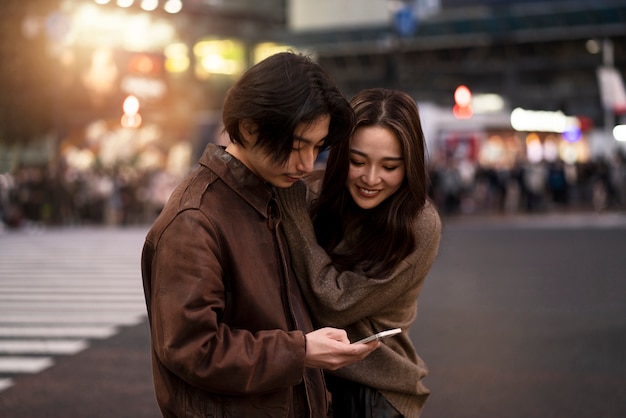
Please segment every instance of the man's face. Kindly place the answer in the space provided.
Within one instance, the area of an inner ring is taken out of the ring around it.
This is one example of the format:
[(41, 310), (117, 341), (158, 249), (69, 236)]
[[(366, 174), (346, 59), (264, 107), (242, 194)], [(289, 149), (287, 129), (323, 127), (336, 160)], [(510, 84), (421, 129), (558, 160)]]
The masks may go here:
[(329, 132), (330, 115), (323, 115), (311, 123), (301, 123), (294, 132), (293, 149), (287, 161), (283, 164), (276, 164), (259, 148), (248, 146), (238, 157), (249, 169), (269, 183), (277, 187), (284, 188), (289, 187), (304, 175), (312, 171), (317, 157)]

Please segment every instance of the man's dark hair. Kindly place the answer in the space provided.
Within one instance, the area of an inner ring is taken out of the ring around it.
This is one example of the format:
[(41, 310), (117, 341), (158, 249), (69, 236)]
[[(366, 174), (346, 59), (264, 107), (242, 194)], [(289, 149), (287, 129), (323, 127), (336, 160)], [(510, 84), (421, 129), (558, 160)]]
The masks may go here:
[(327, 148), (342, 140), (347, 140), (352, 129), (354, 118), (353, 112), (348, 102), (323, 68), (306, 56), (290, 52), (283, 52), (271, 56), (250, 68), (227, 93), (223, 107), (223, 119), (224, 127), (232, 142), (244, 145), (239, 129), (239, 122), (248, 119), (256, 124), (258, 136), (255, 146), (259, 146), (275, 163), (282, 163), (288, 159), (293, 148), (294, 132), (300, 123), (310, 123), (327, 113), (331, 117), (329, 133), (324, 142), (323, 148)]

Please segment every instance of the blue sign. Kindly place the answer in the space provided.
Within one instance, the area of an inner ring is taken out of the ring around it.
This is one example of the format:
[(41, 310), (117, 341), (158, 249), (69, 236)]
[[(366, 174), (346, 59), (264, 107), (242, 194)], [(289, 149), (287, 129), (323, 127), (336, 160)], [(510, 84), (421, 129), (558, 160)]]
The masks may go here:
[(570, 142), (576, 142), (581, 139), (582, 133), (579, 127), (572, 127), (562, 133), (563, 138), (567, 141)]
[(408, 4), (403, 4), (396, 12), (394, 16), (394, 23), (396, 32), (401, 36), (410, 36), (414, 34), (416, 30), (417, 26), (417, 19), (413, 12), (413, 7)]

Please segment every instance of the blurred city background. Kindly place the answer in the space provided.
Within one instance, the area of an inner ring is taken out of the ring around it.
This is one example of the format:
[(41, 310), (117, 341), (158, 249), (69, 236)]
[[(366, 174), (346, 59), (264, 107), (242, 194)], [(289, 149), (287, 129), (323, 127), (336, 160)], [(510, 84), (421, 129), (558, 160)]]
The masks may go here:
[(221, 130), (221, 104), (227, 90), (247, 68), (271, 53), (290, 49), (310, 55), (328, 70), (348, 98), (365, 87), (387, 87), (407, 91), (418, 103), (428, 145), (433, 197), (445, 218), (440, 252), (420, 297), (420, 314), (411, 332), (412, 341), (431, 369), (426, 385), (433, 390), (424, 417), (588, 418), (626, 416), (626, 316), (623, 245), (626, 232), (626, 1), (617, 0), (1, 0), (0, 12), (0, 417), (117, 417), (152, 418), (159, 415), (151, 381), (149, 336), (138, 262), (146, 232), (174, 187), (195, 164), (206, 143), (225, 143)]
[(27, 225), (144, 224), (153, 220), (173, 188), (195, 163), (207, 142), (222, 143), (220, 106), (226, 91), (248, 67), (276, 51), (293, 50), (312, 55), (332, 75), (348, 98), (363, 88), (378, 86), (406, 90), (418, 101), (428, 145), (433, 185), (431, 194), (444, 214), (532, 213), (559, 210), (622, 211), (626, 204), (626, 97), (623, 80), (626, 63), (626, 4), (619, 0), (578, 1), (498, 0), (264, 0), (3, 0), (0, 18), (0, 208), (3, 229)]

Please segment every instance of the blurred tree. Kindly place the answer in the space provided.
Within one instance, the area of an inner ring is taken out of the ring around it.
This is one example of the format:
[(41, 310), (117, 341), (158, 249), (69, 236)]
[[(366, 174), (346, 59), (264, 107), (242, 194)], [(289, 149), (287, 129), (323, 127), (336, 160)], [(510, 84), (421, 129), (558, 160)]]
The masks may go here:
[(58, 60), (53, 57), (49, 50), (50, 43), (46, 29), (47, 17), (58, 7), (60, 0), (2, 0), (2, 13), (0, 13), (0, 144), (9, 145), (27, 145), (39, 137), (53, 131), (59, 114), (55, 101), (58, 97), (54, 86), (59, 74)]

